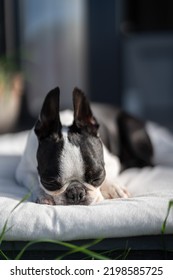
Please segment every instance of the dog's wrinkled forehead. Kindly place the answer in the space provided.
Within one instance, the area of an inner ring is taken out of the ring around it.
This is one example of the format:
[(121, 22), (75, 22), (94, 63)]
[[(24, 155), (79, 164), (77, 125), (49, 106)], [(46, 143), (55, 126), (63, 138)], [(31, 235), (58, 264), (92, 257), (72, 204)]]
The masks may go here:
[(86, 181), (86, 177), (88, 176), (92, 177), (92, 175), (95, 171), (103, 168), (103, 164), (102, 145), (100, 139), (95, 137), (90, 136), (90, 137), (85, 134), (80, 134), (73, 132), (71, 127), (67, 128), (62, 128), (61, 134), (62, 134), (60, 139), (47, 138), (39, 142), (39, 145), (37, 153), (38, 169), (40, 176), (44, 178), (60, 178), (60, 187), (70, 180)]
[(61, 123), (59, 113), (59, 87), (49, 92), (45, 99), (40, 115), (40, 117), (35, 126), (35, 132), (38, 138), (39, 144), (37, 155), (39, 177), (46, 178), (59, 178), (59, 188), (69, 180), (87, 180), (95, 174), (100, 172), (103, 168), (103, 154), (101, 141), (97, 135), (98, 129), (98, 124), (92, 113), (88, 102), (84, 94), (79, 89), (75, 88), (73, 94), (74, 116), (73, 123), (68, 127), (64, 127)]

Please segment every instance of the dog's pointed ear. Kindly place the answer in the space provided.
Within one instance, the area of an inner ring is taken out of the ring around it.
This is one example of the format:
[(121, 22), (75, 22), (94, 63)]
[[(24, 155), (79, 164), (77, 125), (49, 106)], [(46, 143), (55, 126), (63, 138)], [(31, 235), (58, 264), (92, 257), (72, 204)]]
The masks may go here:
[(76, 88), (74, 88), (73, 93), (73, 97), (74, 115), (74, 125), (79, 129), (83, 129), (96, 136), (98, 131), (99, 125), (97, 122), (97, 121), (93, 115), (89, 102), (85, 95), (80, 89)]
[(61, 130), (62, 126), (60, 121), (59, 110), (59, 99), (60, 91), (59, 87), (57, 87), (55, 88), (49, 92), (45, 98), (40, 114), (40, 116), (35, 126), (35, 132), (37, 136), (40, 140), (49, 136), (52, 134), (57, 134), (58, 137), (62, 136), (61, 135)]

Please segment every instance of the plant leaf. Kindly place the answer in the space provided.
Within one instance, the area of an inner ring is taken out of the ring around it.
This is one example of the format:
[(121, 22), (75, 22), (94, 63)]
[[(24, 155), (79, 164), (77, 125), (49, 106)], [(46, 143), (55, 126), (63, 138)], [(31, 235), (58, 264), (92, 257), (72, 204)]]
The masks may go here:
[(0, 250), (0, 255), (4, 257), (3, 258), (6, 260), (10, 260), (9, 259), (5, 253), (4, 254), (2, 250)]
[(168, 206), (167, 213), (164, 221), (162, 225), (161, 233), (164, 234), (165, 233), (167, 220), (171, 209), (172, 206), (173, 208), (173, 200), (170, 200)]
[(13, 226), (11, 226), (11, 227), (7, 229), (7, 224), (10, 216), (17, 207), (22, 203), (28, 199), (31, 195), (31, 193), (29, 193), (25, 195), (10, 212), (8, 218), (7, 218), (0, 234), (0, 246), (2, 242), (6, 232), (10, 230)]
[(39, 240), (35, 240), (30, 242), (24, 246), (24, 247), (19, 253), (16, 257), (15, 260), (17, 260), (21, 259), (22, 256), (28, 247), (34, 244), (41, 243), (51, 243), (60, 245), (70, 249), (72, 253), (73, 252), (81, 252), (94, 258), (101, 260), (109, 260), (109, 258), (103, 256), (88, 249), (83, 246), (78, 246), (71, 243), (67, 243), (67, 242), (53, 240), (47, 239), (41, 239)]

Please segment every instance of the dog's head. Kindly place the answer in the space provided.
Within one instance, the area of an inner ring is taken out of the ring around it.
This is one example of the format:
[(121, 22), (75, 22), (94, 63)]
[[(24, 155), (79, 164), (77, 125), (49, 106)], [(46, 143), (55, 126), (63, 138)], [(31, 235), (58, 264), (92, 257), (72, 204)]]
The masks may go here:
[(39, 118), (35, 126), (35, 132), (37, 136), (39, 144), (37, 153), (38, 171), (41, 186), (45, 192), (53, 196), (56, 204), (70, 205), (69, 204), (87, 205), (101, 200), (102, 196), (100, 192), (100, 187), (105, 178), (105, 173), (102, 143), (98, 135), (98, 124), (92, 113), (88, 100), (81, 90), (75, 88), (73, 92), (74, 118), (73, 122), (70, 126), (66, 127), (61, 124), (59, 112), (59, 88), (56, 88), (48, 93), (44, 101)]

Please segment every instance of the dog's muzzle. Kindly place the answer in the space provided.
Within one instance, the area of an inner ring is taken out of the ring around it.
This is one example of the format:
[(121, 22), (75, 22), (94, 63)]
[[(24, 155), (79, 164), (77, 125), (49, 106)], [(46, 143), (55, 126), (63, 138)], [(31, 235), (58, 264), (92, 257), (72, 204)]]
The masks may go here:
[(70, 183), (66, 190), (66, 193), (65, 193), (67, 201), (70, 204), (79, 204), (85, 201), (86, 199), (86, 193), (87, 193), (85, 185), (84, 185), (81, 183), (77, 181), (74, 181)]

